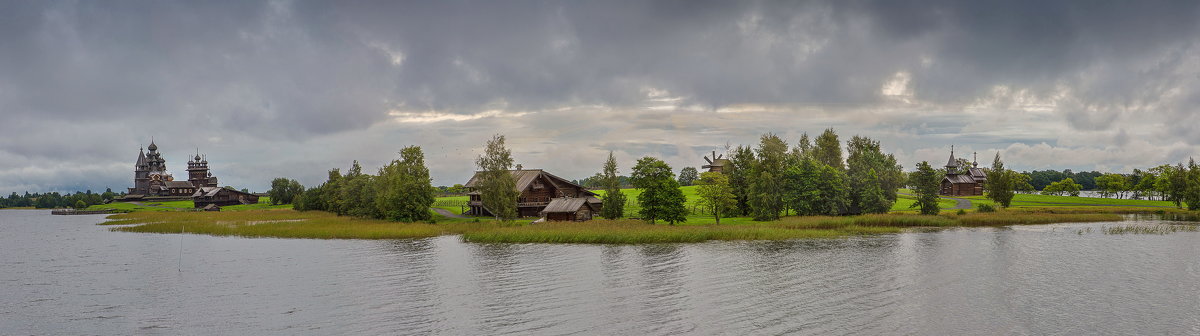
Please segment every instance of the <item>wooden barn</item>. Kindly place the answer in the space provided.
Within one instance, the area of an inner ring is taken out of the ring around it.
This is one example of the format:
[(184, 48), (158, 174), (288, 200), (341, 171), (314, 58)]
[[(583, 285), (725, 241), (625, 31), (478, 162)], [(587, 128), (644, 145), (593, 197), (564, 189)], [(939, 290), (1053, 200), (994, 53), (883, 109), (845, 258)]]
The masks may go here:
[(972, 163), (970, 167), (965, 168), (959, 163), (955, 157), (952, 149), (948, 163), (945, 167), (946, 171), (946, 175), (941, 182), (940, 194), (947, 196), (980, 196), (984, 194), (984, 187), (986, 180), (986, 171), (978, 167), (977, 161)]
[(540, 214), (548, 221), (584, 221), (591, 220), (598, 210), (592, 203), (589, 203), (587, 198), (581, 198), (566, 197), (562, 198), (553, 198)]
[[(539, 217), (554, 198), (574, 198), (585, 199), (592, 211), (598, 211), (602, 204), (596, 194), (577, 184), (539, 169), (523, 169), (518, 165), (517, 169), (509, 171), (516, 182), (515, 190), (521, 193), (517, 201), (518, 217)], [(481, 195), (477, 189), (481, 175), (479, 171), (463, 186), (469, 189), (468, 215), (481, 216), (492, 216), (491, 212), (483, 206)]]
[(246, 204), (258, 204), (259, 196), (253, 194), (235, 190), (218, 187), (200, 187), (192, 196), (193, 203), (195, 208), (204, 208), (210, 205), (223, 206)]

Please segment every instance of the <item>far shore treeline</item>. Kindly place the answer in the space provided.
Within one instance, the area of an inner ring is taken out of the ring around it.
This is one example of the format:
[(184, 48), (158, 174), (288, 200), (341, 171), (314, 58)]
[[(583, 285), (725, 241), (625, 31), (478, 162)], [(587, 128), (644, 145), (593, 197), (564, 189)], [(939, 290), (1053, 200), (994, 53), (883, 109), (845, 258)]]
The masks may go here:
[[(812, 140), (806, 132), (793, 145), (771, 132), (761, 136), (758, 143), (727, 148), (725, 173), (700, 173), (693, 167), (682, 167), (677, 178), (672, 168), (657, 157), (639, 158), (624, 176), (612, 154), (596, 174), (575, 182), (604, 194), (600, 218), (634, 218), (671, 224), (687, 221), (686, 197), (679, 191), (682, 186), (697, 185), (696, 205), (719, 222), (720, 218), (747, 217), (764, 222), (790, 215), (856, 215), (888, 212), (898, 198), (898, 191), (905, 186), (911, 189), (912, 207), (925, 214), (937, 214), (941, 179), (948, 171), (923, 161), (907, 173), (892, 154), (883, 152), (880, 142), (864, 136), (854, 136), (843, 143), (834, 129), (827, 129)], [(331, 169), (325, 182), (310, 189), (287, 177), (273, 179), (269, 195), (273, 204), (293, 204), (296, 211), (321, 210), (341, 215), (401, 221), (431, 221), (435, 218), (429, 210), (437, 195), (460, 195), (468, 190), (459, 183), (451, 187), (434, 187), (420, 146), (408, 146), (399, 151), (399, 158), (369, 175), (355, 160), (347, 171)], [(1044, 170), (1017, 172), (1005, 168), (998, 152), (988, 170), (984, 196), (1007, 208), (1015, 193), (1041, 192), (1046, 195), (1079, 196), (1081, 190), (1096, 190), (1102, 197), (1169, 201), (1192, 210), (1200, 209), (1200, 168), (1195, 161), (1136, 169), (1130, 174)], [(485, 144), (485, 151), (474, 162), (480, 173), (476, 190), (482, 194), (482, 204), (504, 223), (516, 218), (514, 205), (519, 194), (511, 189), (515, 182), (507, 171), (514, 168), (512, 153), (504, 145), (504, 135), (496, 135)], [(107, 189), (104, 193), (14, 193), (0, 199), (0, 208), (27, 207), (43, 208), (86, 207), (111, 201), (122, 196)], [(632, 187), (640, 190), (633, 200), (619, 190)], [(624, 213), (626, 202), (637, 202), (636, 213)], [(959, 158), (961, 167), (971, 167), (973, 163)]]

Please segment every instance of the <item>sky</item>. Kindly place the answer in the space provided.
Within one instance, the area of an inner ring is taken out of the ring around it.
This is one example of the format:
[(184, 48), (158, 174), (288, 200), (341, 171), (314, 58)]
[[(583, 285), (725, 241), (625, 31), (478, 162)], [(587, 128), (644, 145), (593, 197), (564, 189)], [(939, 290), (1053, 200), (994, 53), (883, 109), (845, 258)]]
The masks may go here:
[(289, 176), (310, 187), (322, 182), (330, 168), (346, 168), (356, 159), (370, 172), (398, 157), (401, 147), (421, 145), (435, 186), (467, 182), (486, 139), (503, 134), (517, 163), (575, 180), (597, 173), (611, 150), (624, 174), (640, 156), (660, 157), (676, 169), (704, 164), (703, 156), (731, 145), (752, 144), (769, 131), (795, 145), (802, 133), (815, 135), (832, 126), (845, 140), (856, 134), (876, 139), (909, 170), (920, 160), (943, 165), (953, 144), (960, 158), (977, 152), (982, 166), (999, 153), (1009, 168), (1125, 172), (1200, 156), (1200, 24), (1200, 1), (650, 1), (117, 1), (0, 1), (0, 193), (130, 188), (137, 151), (154, 139), (174, 176), (186, 179), (186, 161), (197, 152), (205, 154), (221, 184), (265, 192), (272, 178)]

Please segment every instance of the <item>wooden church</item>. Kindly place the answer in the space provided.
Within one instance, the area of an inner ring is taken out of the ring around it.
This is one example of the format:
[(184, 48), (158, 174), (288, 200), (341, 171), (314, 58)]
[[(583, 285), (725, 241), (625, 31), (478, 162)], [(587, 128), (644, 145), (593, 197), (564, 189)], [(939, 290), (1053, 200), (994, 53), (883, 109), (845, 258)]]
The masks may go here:
[(986, 180), (986, 172), (983, 168), (978, 168), (977, 158), (972, 162), (970, 166), (964, 167), (955, 157), (952, 145), (950, 157), (946, 166), (945, 165), (946, 174), (941, 183), (940, 194), (946, 196), (980, 196), (984, 194), (984, 187)]

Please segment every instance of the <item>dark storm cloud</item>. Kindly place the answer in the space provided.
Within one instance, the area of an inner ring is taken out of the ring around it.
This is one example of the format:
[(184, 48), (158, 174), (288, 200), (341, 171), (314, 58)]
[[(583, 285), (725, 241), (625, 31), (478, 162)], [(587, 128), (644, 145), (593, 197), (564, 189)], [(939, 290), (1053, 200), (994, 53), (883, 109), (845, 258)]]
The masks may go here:
[[(261, 185), (273, 175), (319, 176), (331, 160), (339, 165), (370, 147), (355, 143), (451, 143), (461, 149), (480, 133), (545, 129), (544, 139), (517, 139), (531, 153), (557, 153), (537, 146), (573, 146), (634, 152), (663, 151), (685, 157), (705, 147), (798, 125), (811, 132), (830, 125), (892, 132), (884, 137), (929, 136), (961, 141), (1020, 143), (1032, 161), (1040, 143), (1078, 132), (1082, 144), (1121, 129), (1120, 146), (1180, 145), (1159, 150), (1173, 158), (1200, 144), (1192, 125), (1199, 123), (1200, 71), (1200, 2), (1182, 2), (948, 1), (438, 1), (421, 3), (345, 1), (174, 1), (0, 2), (0, 133), (13, 140), (0, 147), (0, 191), (27, 186), (76, 185), (80, 166), (92, 173), (118, 170), (150, 136), (158, 136), (182, 154), (194, 147), (224, 151), (238, 182)], [(1019, 120), (998, 120), (1013, 132), (970, 136), (981, 127), (980, 101), (1010, 101), (997, 113), (1039, 124), (1037, 135)], [(711, 112), (740, 105), (765, 106), (774, 112), (736, 117)], [(418, 117), (451, 120), (389, 128), (396, 111)], [(881, 86), (901, 77), (907, 106), (881, 94)], [(1051, 117), (1018, 113), (1029, 100), (1051, 105)], [(454, 167), (470, 155), (430, 159), (432, 165)], [(691, 135), (696, 143), (679, 149), (660, 144)], [(295, 165), (319, 165), (318, 172), (292, 173)], [(577, 113), (547, 113), (543, 111), (592, 106)], [(928, 142), (900, 142), (912, 146), (935, 145)], [(1129, 140), (1155, 138), (1153, 145)], [(915, 116), (904, 120), (886, 113)]]

